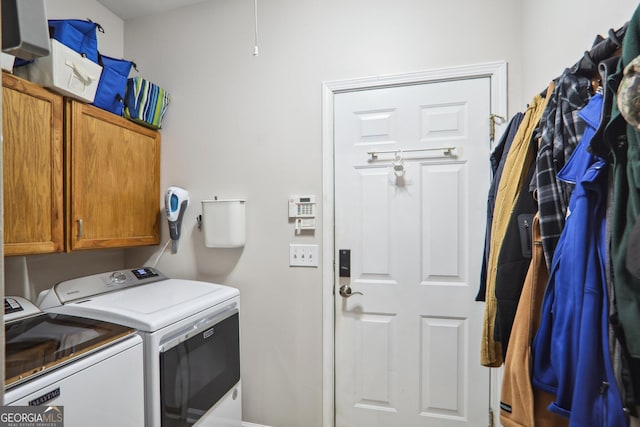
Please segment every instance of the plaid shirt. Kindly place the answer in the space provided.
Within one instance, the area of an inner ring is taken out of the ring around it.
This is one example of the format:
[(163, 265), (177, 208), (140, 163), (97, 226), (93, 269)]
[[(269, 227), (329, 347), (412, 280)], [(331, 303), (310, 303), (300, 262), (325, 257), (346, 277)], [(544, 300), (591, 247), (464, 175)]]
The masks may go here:
[(569, 199), (573, 186), (557, 180), (557, 174), (564, 165), (581, 139), (585, 129), (585, 124), (578, 116), (578, 111), (588, 103), (591, 93), (591, 82), (589, 78), (573, 74), (568, 68), (556, 81), (556, 86), (540, 121), (542, 132), (536, 163), (537, 192), (542, 240), (547, 266), (550, 268), (554, 251), (564, 226), (567, 207)]

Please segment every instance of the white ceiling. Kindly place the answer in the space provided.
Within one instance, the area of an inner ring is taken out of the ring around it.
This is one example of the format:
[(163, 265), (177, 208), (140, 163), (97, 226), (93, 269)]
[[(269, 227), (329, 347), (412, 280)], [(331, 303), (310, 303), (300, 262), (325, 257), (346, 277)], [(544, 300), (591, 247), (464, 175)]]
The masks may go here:
[(151, 15), (162, 12), (201, 2), (204, 0), (96, 0), (101, 4), (118, 16), (124, 20), (147, 15)]

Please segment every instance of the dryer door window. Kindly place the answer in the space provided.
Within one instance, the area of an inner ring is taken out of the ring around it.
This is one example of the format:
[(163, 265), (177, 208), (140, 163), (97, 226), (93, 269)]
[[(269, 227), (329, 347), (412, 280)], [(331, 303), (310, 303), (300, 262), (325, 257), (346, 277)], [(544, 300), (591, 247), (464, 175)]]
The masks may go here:
[(236, 311), (234, 314), (216, 323), (198, 329), (198, 333), (179, 343), (168, 348), (161, 349), (160, 359), (162, 427), (176, 427), (191, 426), (223, 397), (240, 379), (239, 330), (239, 315)]

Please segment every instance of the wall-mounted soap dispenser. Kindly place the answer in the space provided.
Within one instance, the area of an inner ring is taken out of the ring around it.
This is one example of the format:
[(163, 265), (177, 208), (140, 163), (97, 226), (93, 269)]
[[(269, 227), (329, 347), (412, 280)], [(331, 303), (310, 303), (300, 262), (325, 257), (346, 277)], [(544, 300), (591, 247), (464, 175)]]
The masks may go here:
[(246, 237), (246, 201), (235, 199), (231, 200), (215, 199), (213, 200), (202, 200), (202, 211), (201, 224), (204, 235), (204, 242), (206, 247), (213, 248), (240, 248), (245, 245)]

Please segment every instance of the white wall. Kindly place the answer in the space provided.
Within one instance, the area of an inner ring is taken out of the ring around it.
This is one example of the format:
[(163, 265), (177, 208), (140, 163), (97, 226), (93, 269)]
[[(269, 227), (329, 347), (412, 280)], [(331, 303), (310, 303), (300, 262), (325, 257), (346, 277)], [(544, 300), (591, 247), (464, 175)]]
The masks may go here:
[[(637, 3), (630, 0), (553, 2), (549, 0), (455, 0), (447, 2), (432, 0), (281, 0), (259, 1), (260, 56), (253, 58), (253, 2), (249, 0), (212, 0), (173, 12), (124, 22), (91, 0), (50, 0), (47, 5), (50, 17), (90, 17), (103, 25), (108, 33), (99, 40), (104, 53), (136, 60), (142, 75), (164, 86), (173, 96), (162, 130), (162, 188), (179, 184), (190, 190), (192, 203), (185, 217), (179, 251), (175, 256), (166, 251), (157, 266), (170, 276), (200, 279), (230, 284), (239, 288), (242, 296), (242, 365), (245, 421), (281, 427), (318, 427), (322, 425), (322, 278), (320, 269), (290, 269), (287, 264), (289, 243), (322, 243), (320, 228), (315, 234), (295, 237), (293, 225), (287, 220), (286, 201), (289, 194), (322, 194), (321, 131), (321, 82), (326, 81), (502, 60), (509, 63), (509, 100), (511, 113), (521, 109), (532, 95), (579, 58), (597, 34), (619, 26), (630, 17)], [(125, 251), (105, 251), (49, 256), (27, 257), (29, 276), (36, 290), (47, 288), (62, 278), (151, 262), (156, 258), (159, 246)], [(214, 197), (247, 199), (247, 246), (242, 250), (205, 249), (195, 223), (202, 199)], [(22, 258), (8, 258), (13, 264), (7, 282), (21, 285)]]
[(617, 29), (630, 19), (639, 2), (631, 0), (609, 0), (605, 2), (594, 0), (529, 0), (522, 2), (523, 8), (522, 30), (524, 35), (522, 43), (523, 66), (521, 75), (517, 76), (522, 86), (522, 92), (525, 97), (518, 102), (522, 105), (529, 101), (534, 94), (544, 89), (552, 79), (562, 74), (564, 69), (573, 65), (590, 49), (597, 34), (607, 36), (609, 29)]
[(117, 58), (123, 57), (124, 45), (124, 21), (94, 0), (45, 0), (48, 19), (89, 19), (100, 24), (104, 29), (104, 33), (98, 33), (98, 43), (100, 52), (105, 55)]
[[(185, 233), (178, 255), (164, 254), (158, 267), (169, 275), (221, 282), (238, 287), (241, 293), (242, 365), (245, 421), (280, 427), (322, 426), (322, 277), (320, 269), (293, 269), (288, 267), (288, 243), (321, 243), (321, 228), (312, 236), (296, 237), (287, 216), (287, 197), (291, 194), (322, 194), (321, 129), (321, 85), (322, 81), (413, 71), (506, 59), (514, 76), (520, 73), (519, 1), (507, 0), (479, 1), (371, 0), (281, 0), (259, 1), (259, 57), (253, 57), (253, 1), (213, 0), (165, 14), (125, 22), (125, 55), (136, 59), (142, 74), (168, 89), (173, 96), (162, 132), (162, 187), (179, 184), (190, 190), (192, 203), (184, 220)], [(247, 244), (243, 251), (205, 249), (194, 224), (201, 199), (215, 196), (247, 199)], [(155, 257), (154, 251), (128, 251), (128, 264), (135, 265)]]

